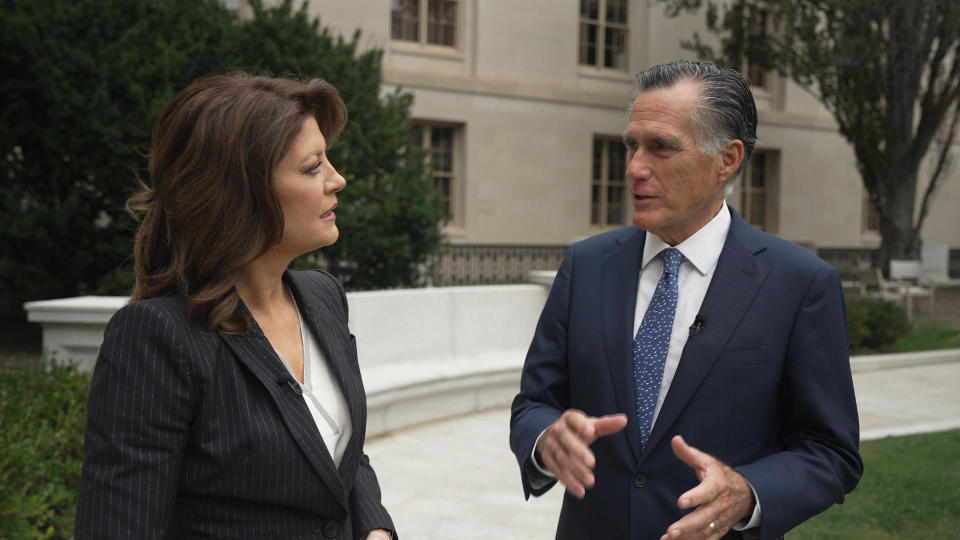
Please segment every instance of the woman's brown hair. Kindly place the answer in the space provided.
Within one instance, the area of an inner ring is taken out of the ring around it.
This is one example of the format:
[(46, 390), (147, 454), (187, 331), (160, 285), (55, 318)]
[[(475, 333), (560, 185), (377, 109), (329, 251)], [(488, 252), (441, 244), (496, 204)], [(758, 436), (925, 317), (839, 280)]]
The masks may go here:
[(135, 282), (131, 302), (171, 294), (187, 298), (189, 314), (210, 329), (233, 333), (249, 330), (250, 322), (236, 310), (238, 298), (234, 285), (242, 269), (282, 238), (283, 215), (273, 189), (273, 171), (300, 131), (304, 117), (313, 115), (329, 146), (341, 132), (346, 122), (346, 108), (334, 86), (320, 79), (304, 82), (288, 79), (256, 77), (241, 73), (227, 73), (197, 80), (178, 94), (164, 109), (155, 123), (148, 162), (150, 185), (126, 201), (129, 212), (142, 217), (134, 246)]

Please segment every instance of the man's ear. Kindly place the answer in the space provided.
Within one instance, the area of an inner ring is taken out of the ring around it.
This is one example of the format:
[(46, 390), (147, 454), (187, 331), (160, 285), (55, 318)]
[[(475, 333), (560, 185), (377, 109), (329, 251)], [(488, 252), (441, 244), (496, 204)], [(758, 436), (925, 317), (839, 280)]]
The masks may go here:
[(725, 183), (736, 172), (745, 155), (744, 143), (738, 139), (734, 139), (718, 152), (716, 158), (718, 161), (718, 182)]

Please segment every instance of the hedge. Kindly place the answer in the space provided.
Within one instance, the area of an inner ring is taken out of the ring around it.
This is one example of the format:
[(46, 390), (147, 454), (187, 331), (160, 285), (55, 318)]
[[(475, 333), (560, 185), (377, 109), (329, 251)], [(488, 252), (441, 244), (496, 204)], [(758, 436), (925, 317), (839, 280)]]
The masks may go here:
[(910, 331), (911, 325), (903, 309), (893, 302), (886, 300), (867, 298), (847, 299), (847, 314), (850, 351), (855, 351), (864, 347), (872, 349), (878, 349), (891, 344)]
[(0, 493), (0, 538), (12, 540), (27, 539), (64, 539), (72, 537), (76, 498), (76, 492), (80, 477), (86, 405), (90, 375), (78, 373), (73, 366), (61, 366), (49, 362), (45, 365), (15, 362), (0, 365)]

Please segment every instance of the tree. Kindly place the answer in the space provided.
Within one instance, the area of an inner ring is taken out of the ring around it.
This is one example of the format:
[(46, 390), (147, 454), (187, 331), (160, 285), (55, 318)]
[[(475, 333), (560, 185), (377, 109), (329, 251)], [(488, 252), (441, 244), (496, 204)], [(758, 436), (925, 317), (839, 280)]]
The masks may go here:
[[(259, 1), (252, 2), (253, 20), (242, 27), (232, 48), (236, 55), (232, 65), (249, 65), (256, 59), (255, 69), (275, 73), (292, 72), (322, 76), (339, 88), (346, 103), (350, 120), (347, 129), (331, 149), (331, 160), (347, 180), (347, 187), (339, 196), (338, 217), (341, 240), (319, 252), (320, 259), (350, 289), (389, 288), (414, 285), (420, 282), (428, 256), (437, 250), (443, 237), (438, 226), (444, 216), (443, 206), (425, 165), (423, 152), (409, 144), (411, 95), (397, 90), (380, 98), (381, 76), (381, 50), (358, 53), (359, 30), (348, 43), (319, 28), (319, 20), (309, 20), (304, 7), (293, 14), (290, 0), (286, 0), (280, 5), (265, 10)], [(296, 267), (315, 266), (315, 259), (307, 257), (297, 261)]]
[(289, 0), (268, 9), (254, 0), (252, 18), (239, 20), (215, 0), (84, 0), (66, 1), (0, 0), (0, 178), (0, 277), (0, 312), (17, 313), (25, 300), (85, 294), (129, 293), (134, 222), (122, 212), (124, 200), (137, 189), (136, 175), (145, 175), (145, 158), (154, 119), (175, 93), (200, 76), (240, 68), (254, 73), (326, 78), (339, 88), (351, 117), (343, 137), (331, 148), (331, 158), (349, 182), (340, 199), (341, 241), (324, 251), (332, 270), (353, 289), (413, 284), (417, 267), (439, 246), (442, 209), (420, 152), (408, 145), (410, 95), (397, 91), (381, 96), (380, 51), (359, 52), (359, 32), (349, 41), (334, 36), (307, 15), (306, 4), (295, 10)]
[[(736, 68), (748, 61), (788, 77), (817, 97), (835, 117), (841, 134), (852, 144), (864, 186), (880, 216), (881, 245), (878, 262), (886, 269), (891, 258), (919, 258), (920, 234), (932, 197), (949, 167), (951, 145), (955, 142), (960, 111), (960, 1), (947, 0), (737, 0), (722, 2), (713, 0), (659, 0), (666, 3), (668, 16), (704, 8), (708, 30), (719, 38), (720, 48), (718, 54), (697, 35), (683, 44), (705, 58)], [(932, 172), (917, 209), (919, 177), (922, 161), (934, 149)], [(753, 31), (766, 18), (767, 32)]]

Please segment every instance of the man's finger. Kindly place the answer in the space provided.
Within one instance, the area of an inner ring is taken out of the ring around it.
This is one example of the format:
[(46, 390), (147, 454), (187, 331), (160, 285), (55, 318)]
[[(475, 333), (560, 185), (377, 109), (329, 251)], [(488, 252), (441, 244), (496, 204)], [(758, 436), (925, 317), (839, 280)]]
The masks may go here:
[(583, 498), (585, 494), (585, 487), (574, 473), (570, 465), (569, 456), (562, 453), (551, 454), (549, 458), (545, 457), (545, 464), (554, 474), (557, 480), (562, 483), (571, 494), (579, 499)]
[[(582, 459), (582, 455), (577, 453), (568, 453), (558, 452), (554, 459), (558, 462), (558, 467), (568, 474), (570, 474), (576, 479), (578, 483), (588, 487), (592, 487), (594, 480), (592, 472), (592, 467)], [(592, 452), (588, 452), (591, 462), (593, 461)]]
[(680, 435), (675, 435), (671, 441), (671, 446), (674, 453), (679, 459), (699, 473), (710, 463), (712, 457), (692, 446), (688, 445)]
[(623, 414), (617, 414), (613, 415), (609, 415), (593, 419), (594, 435), (594, 439), (616, 433), (623, 429), (627, 424), (627, 417)]
[(592, 468), (596, 462), (593, 454), (588, 447), (588, 443), (579, 438), (578, 434), (568, 431), (564, 431), (558, 434), (558, 441), (561, 451), (569, 456), (582, 462), (588, 467)]
[(714, 500), (717, 496), (716, 491), (712, 485), (702, 482), (693, 488), (682, 494), (678, 499), (678, 508), (683, 509), (696, 507)]
[[(685, 516), (669, 526), (664, 534), (665, 538), (716, 538), (721, 536), (726, 533), (729, 528), (730, 524), (716, 515), (714, 507), (702, 507)], [(711, 532), (709, 528), (709, 523), (714, 523), (714, 528), (715, 532)]]

